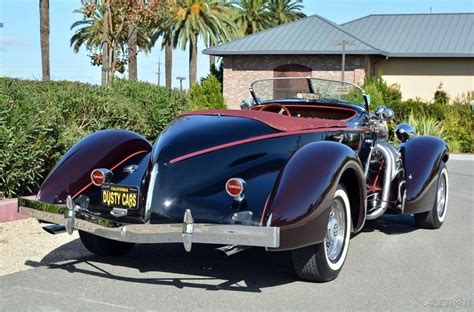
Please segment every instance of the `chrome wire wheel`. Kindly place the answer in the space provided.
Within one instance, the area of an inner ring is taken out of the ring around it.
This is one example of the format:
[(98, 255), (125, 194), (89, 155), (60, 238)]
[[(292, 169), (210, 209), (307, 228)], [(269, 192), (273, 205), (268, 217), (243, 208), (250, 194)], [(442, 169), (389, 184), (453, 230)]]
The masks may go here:
[(351, 215), (349, 198), (344, 187), (339, 187), (336, 191), (331, 205), (330, 210), (324, 243), (324, 251), (328, 267), (334, 271), (340, 270), (345, 260), (348, 249), (350, 237), (350, 231)]
[(416, 225), (421, 228), (432, 229), (437, 229), (441, 227), (445, 220), (448, 207), (449, 189), (449, 181), (448, 172), (445, 163), (443, 162), (439, 170), (435, 196), (433, 205), (431, 210), (418, 213), (415, 213), (414, 216)]
[(446, 214), (447, 199), (448, 201), (447, 195), (448, 197), (448, 183), (447, 170), (443, 169), (440, 175), (439, 181), (438, 183), (436, 208), (439, 221), (443, 222)]
[(321, 282), (327, 282), (337, 277), (343, 266), (346, 258), (350, 242), (351, 224), (351, 211), (349, 197), (347, 192), (343, 184), (338, 184), (333, 198), (331, 204), (327, 209), (329, 213), (325, 235), (321, 243), (300, 248), (291, 251), (291, 257), (296, 274), (301, 278), (307, 280)]
[(334, 263), (338, 261), (342, 253), (344, 245), (344, 240), (346, 232), (346, 225), (345, 204), (342, 198), (336, 197), (333, 201), (331, 207), (325, 240), (326, 252), (329, 260)]

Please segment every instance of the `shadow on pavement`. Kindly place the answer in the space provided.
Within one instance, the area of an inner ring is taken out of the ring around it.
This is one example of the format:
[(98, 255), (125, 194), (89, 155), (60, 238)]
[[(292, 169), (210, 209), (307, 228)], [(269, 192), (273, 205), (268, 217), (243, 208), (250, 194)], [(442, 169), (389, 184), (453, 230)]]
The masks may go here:
[[(31, 261), (26, 261), (26, 265), (66, 271), (70, 273), (78, 273), (121, 281), (146, 284), (165, 285), (180, 288), (199, 288), (209, 290), (227, 290), (249, 292), (260, 292), (262, 288), (294, 283), (297, 279), (292, 269), (289, 252), (268, 252), (260, 248), (253, 248), (229, 257), (224, 257), (215, 251), (216, 246), (199, 244), (193, 245), (191, 253), (187, 253), (181, 244), (144, 244), (136, 245), (130, 254), (120, 257), (103, 257), (92, 254), (85, 249), (80, 240), (77, 239), (52, 251), (39, 262)], [(390, 235), (404, 234), (417, 230), (412, 215), (388, 214), (374, 221), (367, 221), (362, 233), (378, 231)], [(154, 277), (163, 273), (170, 273), (180, 277)], [(133, 277), (135, 270), (141, 273)], [(124, 273), (123, 268), (132, 269)], [(181, 277), (183, 274), (190, 277)]]
[(401, 214), (390, 214), (388, 213), (375, 220), (366, 221), (366, 223), (362, 231), (363, 232), (372, 232), (377, 231), (389, 235), (405, 234), (406, 233), (412, 232), (418, 229), (415, 224), (413, 215)]
[[(121, 281), (136, 283), (172, 286), (178, 288), (199, 288), (209, 290), (225, 290), (249, 292), (261, 292), (261, 288), (276, 286), (296, 282), (296, 277), (292, 270), (289, 256), (287, 252), (267, 252), (263, 249), (254, 248), (226, 258), (214, 251), (216, 246), (208, 245), (195, 245), (190, 253), (185, 252), (182, 244), (146, 244), (136, 245), (130, 254), (120, 257), (102, 257), (91, 254), (85, 250), (79, 239), (75, 240), (52, 251), (39, 262), (27, 260), (25, 264), (34, 267), (42, 266), (51, 269), (62, 270), (72, 273), (78, 273)], [(76, 248), (84, 249), (84, 251), (80, 257), (70, 257), (67, 251)], [(153, 277), (162, 273), (170, 273), (179, 276), (165, 278)], [(133, 269), (123, 274), (123, 268)], [(132, 277), (135, 269), (141, 273)], [(188, 274), (190, 277), (181, 277)]]

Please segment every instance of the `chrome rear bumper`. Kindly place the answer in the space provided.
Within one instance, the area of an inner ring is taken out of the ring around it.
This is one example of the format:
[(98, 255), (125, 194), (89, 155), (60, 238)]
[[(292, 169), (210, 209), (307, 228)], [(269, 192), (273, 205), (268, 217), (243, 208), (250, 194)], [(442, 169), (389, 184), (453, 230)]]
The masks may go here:
[(64, 225), (70, 235), (75, 228), (95, 235), (114, 240), (133, 243), (183, 243), (186, 250), (190, 250), (193, 243), (236, 245), (251, 246), (273, 248), (278, 248), (280, 243), (280, 231), (278, 227), (255, 226), (228, 224), (224, 225), (214, 224), (194, 223), (192, 215), (190, 210), (186, 210), (182, 224), (124, 224), (101, 218), (84, 211), (73, 203), (72, 199), (68, 196), (67, 205), (56, 205), (23, 198), (18, 198), (18, 212), (34, 218), (56, 224)]

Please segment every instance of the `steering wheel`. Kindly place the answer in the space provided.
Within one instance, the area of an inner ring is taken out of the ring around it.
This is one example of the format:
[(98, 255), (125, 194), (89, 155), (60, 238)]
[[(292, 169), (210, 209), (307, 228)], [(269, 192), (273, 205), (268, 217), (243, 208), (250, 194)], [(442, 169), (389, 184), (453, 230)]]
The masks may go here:
[(291, 114), (288, 108), (280, 104), (271, 104), (269, 105), (265, 105), (261, 107), (260, 111), (271, 111), (276, 112), (281, 115), (286, 115), (290, 117), (291, 117)]

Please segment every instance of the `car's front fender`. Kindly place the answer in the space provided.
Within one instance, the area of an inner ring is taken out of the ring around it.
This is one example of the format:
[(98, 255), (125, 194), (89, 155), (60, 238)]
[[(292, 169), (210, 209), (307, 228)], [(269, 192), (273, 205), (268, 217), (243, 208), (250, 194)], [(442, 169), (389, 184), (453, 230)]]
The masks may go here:
[(449, 158), (447, 145), (446, 142), (439, 138), (431, 136), (418, 136), (409, 140), (401, 146), (400, 151), (403, 159), (405, 174), (407, 178), (406, 195), (406, 202), (403, 213), (417, 213), (431, 210), (435, 201), (436, 193), (436, 181), (438, 172), (442, 161), (446, 162)]
[(355, 229), (360, 228), (363, 224), (365, 216), (366, 200), (366, 189), (364, 175), (360, 162), (353, 150), (343, 144), (326, 141), (307, 144), (294, 153), (278, 177), (274, 188), (269, 198), (262, 222), (274, 226), (280, 227), (280, 250), (293, 249), (322, 242), (325, 236), (330, 208), (337, 185), (343, 178), (350, 195), (353, 194), (351, 202)]

